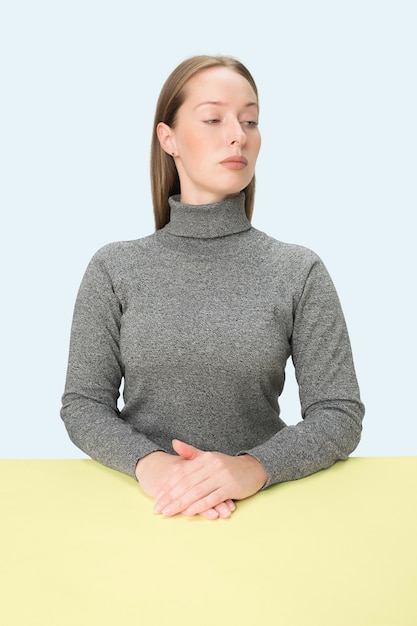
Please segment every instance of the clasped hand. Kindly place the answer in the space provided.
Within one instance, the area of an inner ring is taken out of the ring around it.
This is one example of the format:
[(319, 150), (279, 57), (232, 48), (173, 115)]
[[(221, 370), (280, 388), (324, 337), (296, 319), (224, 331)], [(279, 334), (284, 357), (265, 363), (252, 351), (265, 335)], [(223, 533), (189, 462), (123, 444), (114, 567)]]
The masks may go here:
[(136, 476), (144, 492), (155, 500), (154, 512), (169, 516), (180, 514), (188, 516), (200, 515), (208, 519), (228, 518), (235, 509), (234, 500), (243, 499), (252, 495), (261, 489), (268, 477), (260, 462), (250, 455), (231, 456), (218, 452), (205, 452), (174, 438), (172, 445), (178, 456), (159, 451), (151, 453), (140, 460), (136, 467)]

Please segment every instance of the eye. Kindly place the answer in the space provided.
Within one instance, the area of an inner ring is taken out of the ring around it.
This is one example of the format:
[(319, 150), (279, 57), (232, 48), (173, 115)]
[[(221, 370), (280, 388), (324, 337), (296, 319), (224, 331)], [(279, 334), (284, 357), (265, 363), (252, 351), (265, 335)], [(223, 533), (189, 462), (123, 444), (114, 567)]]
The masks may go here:
[(205, 123), (210, 124), (215, 124), (220, 122), (220, 120), (216, 118), (211, 119), (205, 120)]
[(252, 128), (256, 128), (258, 126), (258, 122), (253, 120), (246, 120), (248, 121), (244, 121), (241, 123), (248, 127)]

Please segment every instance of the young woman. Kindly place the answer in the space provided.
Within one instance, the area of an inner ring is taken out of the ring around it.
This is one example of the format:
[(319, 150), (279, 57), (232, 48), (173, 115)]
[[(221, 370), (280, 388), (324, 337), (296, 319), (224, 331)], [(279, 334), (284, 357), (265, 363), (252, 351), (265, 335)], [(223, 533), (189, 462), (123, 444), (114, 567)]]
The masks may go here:
[[(196, 56), (184, 61), (173, 71), (163, 87), (157, 104), (152, 146), (151, 173), (156, 232), (140, 240), (107, 244), (95, 254), (82, 280), (74, 313), (67, 378), (61, 414), (73, 442), (96, 460), (137, 478), (143, 490), (155, 500), (155, 511), (167, 515), (201, 515), (209, 519), (230, 517), (235, 502), (275, 483), (301, 478), (346, 458), (359, 443), (364, 408), (359, 393), (345, 321), (334, 286), (321, 260), (310, 250), (278, 241), (251, 227), (257, 156), (261, 145), (257, 89), (250, 72), (238, 61), (229, 57)], [(290, 355), (295, 365), (303, 420), (295, 426), (288, 426), (281, 420), (278, 399), (284, 387), (285, 365)], [(116, 406), (122, 379), (124, 383), (124, 407), (120, 412)]]

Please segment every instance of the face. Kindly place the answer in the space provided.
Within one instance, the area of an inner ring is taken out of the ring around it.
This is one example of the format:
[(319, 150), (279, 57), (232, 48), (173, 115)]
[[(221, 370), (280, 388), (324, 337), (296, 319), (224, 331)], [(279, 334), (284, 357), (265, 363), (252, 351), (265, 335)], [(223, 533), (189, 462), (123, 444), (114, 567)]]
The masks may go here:
[(164, 150), (170, 154), (174, 153), (174, 158), (180, 181), (181, 201), (188, 204), (205, 204), (218, 201), (237, 194), (248, 185), (254, 174), (255, 166), (261, 143), (258, 125), (258, 108), (256, 95), (248, 81), (238, 73), (225, 67), (215, 67), (202, 71), (191, 79), (186, 86), (186, 97), (178, 111), (174, 128), (162, 123), (158, 125), (158, 136)]

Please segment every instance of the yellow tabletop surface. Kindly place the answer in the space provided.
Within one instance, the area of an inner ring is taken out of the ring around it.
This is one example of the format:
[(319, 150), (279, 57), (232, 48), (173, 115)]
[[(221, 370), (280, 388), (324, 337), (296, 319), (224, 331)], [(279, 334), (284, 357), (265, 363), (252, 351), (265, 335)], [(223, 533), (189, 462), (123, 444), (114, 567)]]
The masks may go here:
[(148, 626), (187, 625), (380, 626), (417, 626), (417, 457), (354, 457), (307, 478), (274, 486), (238, 504), (230, 520), (209, 521), (202, 518), (166, 518), (153, 514), (153, 501), (143, 494), (134, 479), (88, 460), (0, 460), (0, 624), (7, 626)]

